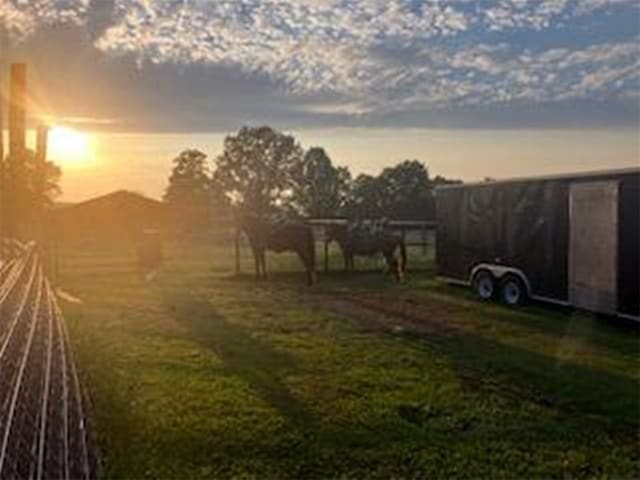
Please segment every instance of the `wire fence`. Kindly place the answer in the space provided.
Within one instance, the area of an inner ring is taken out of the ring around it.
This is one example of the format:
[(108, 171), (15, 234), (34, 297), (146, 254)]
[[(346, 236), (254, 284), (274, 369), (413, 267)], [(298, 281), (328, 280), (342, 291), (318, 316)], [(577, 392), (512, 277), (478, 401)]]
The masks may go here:
[(88, 432), (82, 393), (65, 323), (52, 288), (44, 273), (39, 253), (35, 245), (31, 244), (14, 250), (12, 256), (7, 255), (0, 266), (0, 478), (25, 479), (85, 479), (96, 477), (97, 463)]

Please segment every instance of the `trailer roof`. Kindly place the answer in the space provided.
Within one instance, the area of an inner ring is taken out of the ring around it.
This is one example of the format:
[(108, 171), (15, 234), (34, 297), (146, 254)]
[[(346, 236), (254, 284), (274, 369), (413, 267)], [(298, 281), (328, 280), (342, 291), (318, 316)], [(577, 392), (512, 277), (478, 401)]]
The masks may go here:
[(594, 177), (611, 176), (631, 174), (640, 174), (640, 167), (630, 167), (626, 168), (612, 169), (568, 173), (547, 175), (543, 176), (516, 177), (486, 181), (481, 181), (466, 183), (437, 186), (436, 190), (440, 190), (460, 188), (475, 186), (487, 186), (499, 184), (536, 181), (571, 179), (580, 179)]

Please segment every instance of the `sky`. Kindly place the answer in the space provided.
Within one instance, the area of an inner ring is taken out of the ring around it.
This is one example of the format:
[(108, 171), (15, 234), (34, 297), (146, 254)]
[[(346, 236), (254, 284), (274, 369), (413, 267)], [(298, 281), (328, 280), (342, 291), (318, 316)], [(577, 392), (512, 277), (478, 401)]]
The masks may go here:
[(378, 173), (383, 167), (410, 157), (420, 159), (436, 174), (470, 180), (638, 165), (640, 158), (640, 2), (625, 0), (233, 0), (0, 0), (0, 53), (4, 62), (25, 61), (29, 64), (29, 85), (33, 116), (90, 133), (91, 155), (85, 162), (62, 162), (64, 200), (76, 200), (124, 187), (158, 197), (162, 193), (172, 158), (184, 148), (199, 147), (212, 158), (220, 153), (223, 137), (245, 125), (268, 125), (295, 134), (304, 146), (324, 146), (336, 163), (348, 165), (354, 173)]

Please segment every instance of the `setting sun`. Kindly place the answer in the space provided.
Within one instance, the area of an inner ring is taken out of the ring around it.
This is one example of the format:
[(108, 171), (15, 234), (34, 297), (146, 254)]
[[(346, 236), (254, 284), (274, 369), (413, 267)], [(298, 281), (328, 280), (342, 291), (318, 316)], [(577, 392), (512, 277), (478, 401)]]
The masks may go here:
[(57, 126), (50, 129), (49, 136), (49, 157), (53, 160), (61, 163), (74, 164), (84, 163), (90, 160), (91, 156), (91, 143), (90, 138), (87, 134), (70, 128)]

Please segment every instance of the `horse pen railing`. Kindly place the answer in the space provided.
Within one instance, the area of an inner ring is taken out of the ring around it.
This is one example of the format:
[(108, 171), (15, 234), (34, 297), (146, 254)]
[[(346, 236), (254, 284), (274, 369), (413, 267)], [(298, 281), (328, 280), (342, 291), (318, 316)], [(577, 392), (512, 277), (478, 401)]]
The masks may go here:
[[(385, 227), (389, 230), (396, 232), (400, 234), (407, 247), (419, 247), (423, 255), (426, 256), (431, 252), (435, 251), (435, 238), (436, 221), (408, 220), (389, 220), (385, 222)], [(307, 218), (306, 221), (313, 229), (316, 237), (316, 241), (322, 243), (323, 253), (323, 268), (325, 272), (329, 271), (330, 264), (329, 241), (326, 234), (327, 228), (331, 226), (345, 226), (349, 224), (349, 220), (343, 217), (334, 217), (330, 218)], [(240, 274), (241, 254), (241, 232), (237, 230), (234, 239), (235, 269), (236, 274)], [(373, 222), (376, 220), (367, 219), (359, 221), (364, 224)]]
[(65, 324), (53, 290), (44, 274), (38, 251), (34, 243), (26, 246), (21, 254), (5, 261), (0, 268), (0, 478), (71, 479), (83, 479), (96, 477), (96, 461), (88, 434), (82, 393)]
[[(399, 233), (407, 247), (420, 247), (424, 256), (428, 255), (429, 251), (435, 250), (435, 233), (436, 223), (433, 221), (411, 220), (388, 220), (384, 223), (385, 229)], [(342, 217), (337, 217), (333, 218), (311, 218), (306, 221), (320, 234), (319, 236), (323, 244), (323, 263), (325, 272), (329, 272), (329, 241), (326, 236), (326, 229), (331, 226), (345, 226), (349, 224), (349, 220)], [(363, 219), (358, 222), (365, 225), (376, 223), (375, 219)]]

